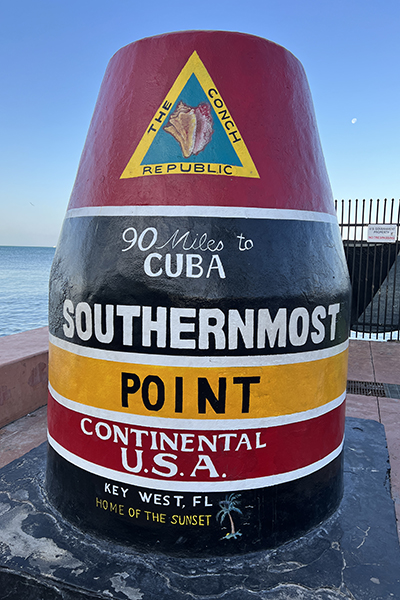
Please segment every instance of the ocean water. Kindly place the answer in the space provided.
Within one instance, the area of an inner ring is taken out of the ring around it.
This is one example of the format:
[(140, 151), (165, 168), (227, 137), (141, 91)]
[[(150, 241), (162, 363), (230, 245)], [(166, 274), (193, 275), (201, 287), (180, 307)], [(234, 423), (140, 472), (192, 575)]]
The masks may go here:
[(0, 336), (9, 335), (48, 325), (48, 285), (50, 270), (56, 248), (42, 247), (24, 247), (0, 246)]

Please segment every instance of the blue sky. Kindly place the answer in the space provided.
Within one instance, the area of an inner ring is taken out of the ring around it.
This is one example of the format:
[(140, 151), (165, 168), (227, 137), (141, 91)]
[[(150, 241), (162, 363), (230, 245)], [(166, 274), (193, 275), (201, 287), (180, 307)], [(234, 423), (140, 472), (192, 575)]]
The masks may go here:
[(246, 0), (187, 0), (139, 2), (135, 0), (22, 0), (14, 2), (1, 0), (0, 7), (0, 245), (38, 245), (51, 246), (56, 244), (99, 89), (109, 59), (121, 47), (140, 38), (167, 32), (191, 29), (210, 29), (240, 31), (267, 38), (289, 49), (303, 64), (311, 87), (323, 149), (335, 198), (400, 198), (400, 0)]

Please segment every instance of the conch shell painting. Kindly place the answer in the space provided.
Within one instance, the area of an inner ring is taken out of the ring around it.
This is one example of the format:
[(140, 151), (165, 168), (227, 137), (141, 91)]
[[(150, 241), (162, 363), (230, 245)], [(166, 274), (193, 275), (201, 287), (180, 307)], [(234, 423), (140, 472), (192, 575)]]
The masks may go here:
[(167, 124), (164, 128), (165, 131), (173, 136), (180, 145), (182, 153), (185, 158), (189, 158), (190, 156), (199, 154), (211, 140), (213, 132), (213, 121), (211, 113), (211, 105), (205, 102), (200, 104), (196, 107), (192, 107), (187, 105), (181, 101), (179, 101)]

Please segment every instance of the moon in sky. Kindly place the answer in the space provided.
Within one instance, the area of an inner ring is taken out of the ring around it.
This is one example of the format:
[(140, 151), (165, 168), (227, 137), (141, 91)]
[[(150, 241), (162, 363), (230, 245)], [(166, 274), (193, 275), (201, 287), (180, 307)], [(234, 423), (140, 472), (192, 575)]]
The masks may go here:
[(351, 124), (355, 124), (357, 122), (357, 118), (353, 118), (351, 122), (353, 123)]

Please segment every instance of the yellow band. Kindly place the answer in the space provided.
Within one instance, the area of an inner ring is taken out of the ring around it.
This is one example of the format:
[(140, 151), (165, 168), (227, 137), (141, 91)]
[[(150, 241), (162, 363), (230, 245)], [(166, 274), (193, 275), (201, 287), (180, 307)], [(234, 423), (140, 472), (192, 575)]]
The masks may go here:
[(186, 367), (158, 366), (107, 361), (80, 356), (50, 344), (49, 369), (50, 384), (58, 394), (70, 400), (89, 406), (124, 413), (180, 419), (215, 419), (262, 418), (292, 414), (318, 408), (339, 397), (346, 390), (347, 370), (347, 350), (331, 357), (309, 362), (268, 366), (246, 367)]

